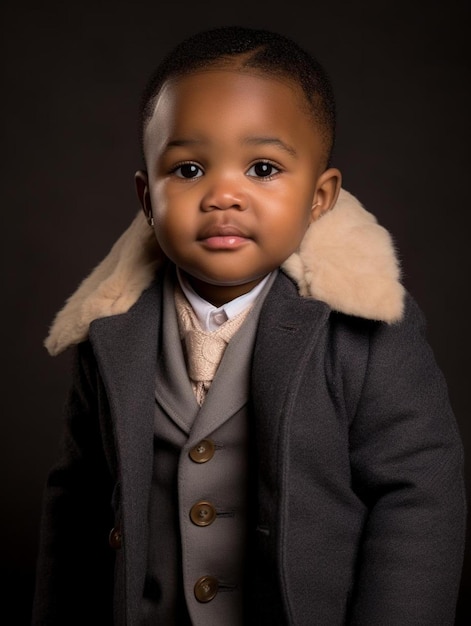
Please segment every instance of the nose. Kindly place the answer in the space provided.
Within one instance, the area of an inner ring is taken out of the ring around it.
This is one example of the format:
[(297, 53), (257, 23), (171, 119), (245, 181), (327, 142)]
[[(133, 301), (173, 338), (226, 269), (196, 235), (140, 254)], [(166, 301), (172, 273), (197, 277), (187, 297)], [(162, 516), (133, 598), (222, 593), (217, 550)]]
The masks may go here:
[(214, 210), (225, 210), (229, 209), (244, 210), (247, 208), (247, 198), (241, 183), (234, 178), (219, 178), (216, 180), (208, 181), (209, 185), (201, 201), (201, 209), (206, 212)]

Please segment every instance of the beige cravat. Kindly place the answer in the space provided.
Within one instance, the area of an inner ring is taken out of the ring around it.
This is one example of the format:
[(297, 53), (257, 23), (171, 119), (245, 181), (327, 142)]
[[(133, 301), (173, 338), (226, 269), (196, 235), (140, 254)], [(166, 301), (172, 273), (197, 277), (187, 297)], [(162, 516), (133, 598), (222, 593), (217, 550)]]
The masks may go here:
[(203, 331), (201, 326), (190, 304), (184, 295), (179, 285), (175, 286), (175, 301), (180, 337), (183, 342), (188, 373), (197, 402), (201, 406), (217, 370), (225, 349), (231, 338), (241, 326), (252, 306), (249, 306), (235, 317), (226, 321), (217, 329), (213, 331)]

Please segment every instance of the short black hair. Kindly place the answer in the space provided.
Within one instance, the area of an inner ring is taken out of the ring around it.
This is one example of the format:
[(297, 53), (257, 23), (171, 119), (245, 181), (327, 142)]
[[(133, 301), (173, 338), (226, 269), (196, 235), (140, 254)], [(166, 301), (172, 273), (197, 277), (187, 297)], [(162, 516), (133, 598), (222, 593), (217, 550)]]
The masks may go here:
[(155, 102), (164, 83), (169, 79), (181, 77), (202, 69), (227, 63), (233, 63), (236, 57), (240, 57), (240, 70), (253, 69), (293, 81), (301, 87), (311, 114), (321, 133), (325, 146), (326, 163), (330, 163), (335, 137), (336, 116), (334, 95), (329, 77), (319, 61), (296, 43), (284, 35), (266, 30), (237, 26), (225, 26), (199, 32), (185, 39), (164, 57), (150, 77), (142, 95), (139, 113), (139, 131), (142, 154), (145, 129), (154, 112)]

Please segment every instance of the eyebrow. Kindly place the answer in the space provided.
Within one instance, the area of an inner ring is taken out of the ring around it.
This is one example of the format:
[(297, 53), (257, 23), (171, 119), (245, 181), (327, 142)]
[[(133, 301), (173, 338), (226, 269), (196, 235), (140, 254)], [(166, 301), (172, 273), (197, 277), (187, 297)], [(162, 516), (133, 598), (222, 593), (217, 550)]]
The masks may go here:
[(183, 147), (201, 144), (205, 142), (195, 139), (176, 139), (169, 141), (165, 146), (165, 150), (168, 150), (169, 148), (178, 147)]
[[(248, 137), (244, 137), (242, 141), (243, 144), (260, 146), (258, 145), (273, 145), (283, 150), (292, 156), (297, 158), (297, 153), (294, 148), (280, 139), (275, 137), (263, 136), (250, 136)], [(174, 139), (167, 142), (165, 149), (167, 150), (174, 147), (184, 147), (205, 144), (205, 141), (198, 139)]]
[(297, 157), (297, 152), (293, 147), (279, 139), (280, 138), (265, 136), (254, 136), (244, 138), (243, 143), (251, 145), (273, 145), (278, 147), (285, 151), (294, 157)]

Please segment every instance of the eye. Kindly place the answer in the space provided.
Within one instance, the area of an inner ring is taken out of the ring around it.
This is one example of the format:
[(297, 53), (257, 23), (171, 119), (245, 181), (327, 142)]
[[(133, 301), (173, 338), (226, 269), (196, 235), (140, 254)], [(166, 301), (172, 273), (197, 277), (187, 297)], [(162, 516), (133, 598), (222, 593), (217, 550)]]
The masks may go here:
[(257, 178), (271, 178), (276, 174), (280, 172), (280, 169), (271, 163), (266, 161), (260, 161), (251, 166), (247, 173), (248, 175)]
[(177, 166), (172, 171), (177, 177), (187, 179), (191, 179), (201, 177), (203, 173), (202, 169), (194, 163), (188, 162), (189, 163), (184, 163)]

